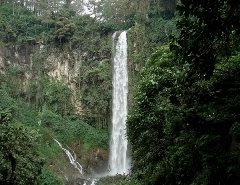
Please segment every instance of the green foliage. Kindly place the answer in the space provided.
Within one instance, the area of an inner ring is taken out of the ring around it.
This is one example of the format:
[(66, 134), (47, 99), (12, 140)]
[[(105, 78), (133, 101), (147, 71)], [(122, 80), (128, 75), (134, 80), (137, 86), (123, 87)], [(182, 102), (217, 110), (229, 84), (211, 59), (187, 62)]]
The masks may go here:
[(29, 11), (24, 8), (20, 7), (16, 7), (15, 10), (16, 14), (13, 15), (13, 6), (10, 5), (12, 4), (1, 4), (0, 7), (0, 37), (3, 42), (8, 43), (15, 43), (32, 42), (36, 41), (36, 39), (40, 37), (41, 33), (46, 29), (41, 23), (41, 20), (36, 17)]
[[(15, 43), (22, 44), (27, 42), (30, 43), (34, 43), (38, 41), (50, 43), (56, 43), (56, 46), (60, 46), (65, 43), (71, 40), (75, 32), (75, 24), (73, 21), (72, 14), (73, 14), (71, 10), (63, 10), (54, 14), (50, 15), (40, 16), (36, 16), (33, 12), (29, 11), (24, 7), (14, 7), (10, 4), (0, 4), (1, 15), (0, 18), (0, 35), (1, 41), (8, 44), (11, 43)], [(13, 10), (19, 13), (13, 15)]]
[(160, 16), (154, 16), (144, 21), (138, 21), (131, 29), (128, 33), (129, 62), (129, 66), (130, 84), (131, 92), (135, 91), (134, 86), (139, 77), (140, 72), (151, 55), (159, 46), (169, 43), (171, 37), (178, 34), (176, 28), (176, 20), (175, 18), (167, 20)]
[[(2, 85), (9, 94), (14, 98), (19, 98), (27, 100), (30, 104), (35, 106), (38, 110), (42, 110), (44, 106), (59, 114), (64, 115), (68, 115), (72, 113), (74, 109), (72, 101), (72, 93), (70, 89), (65, 85), (57, 81), (53, 80), (49, 80), (46, 76), (41, 73), (43, 66), (40, 65), (39, 70), (40, 74), (35, 74), (37, 78), (33, 78), (27, 83), (27, 87), (25, 88), (26, 85), (23, 85), (25, 81), (25, 70), (22, 68), (17, 66), (15, 67), (8, 67), (5, 75), (4, 80)], [(37, 65), (33, 67), (37, 67)]]
[[(166, 119), (163, 114), (168, 109), (172, 109), (172, 107), (168, 105), (168, 100), (163, 97), (169, 95), (169, 88), (174, 85), (175, 82), (174, 73), (176, 70), (173, 63), (171, 61), (172, 55), (169, 51), (167, 47), (163, 47), (158, 50), (147, 64), (142, 74), (138, 92), (136, 96), (136, 106), (133, 111), (130, 115), (128, 119), (128, 128), (129, 138), (131, 142), (132, 146), (134, 161), (135, 161), (134, 166), (135, 169), (142, 169), (142, 173), (148, 169), (151, 165), (151, 161), (155, 160), (159, 157), (161, 149), (163, 147), (163, 143), (158, 139), (161, 138), (163, 134), (163, 125), (165, 124), (160, 123)], [(147, 163), (148, 165), (143, 168)], [(176, 112), (172, 114), (176, 115)]]
[[(87, 16), (76, 16), (74, 12), (69, 9), (55, 11), (51, 13), (46, 12), (51, 10), (41, 11), (45, 14), (38, 14), (38, 8), (36, 5), (36, 10), (29, 10), (18, 2), (14, 4), (2, 2), (0, 4), (0, 37), (1, 43), (17, 49), (26, 44), (31, 47), (32, 60), (31, 67), (21, 67), (17, 64), (13, 66), (7, 64), (7, 59), (2, 60), (7, 67), (4, 71), (5, 73), (0, 75), (0, 108), (11, 108), (13, 120), (13, 131), (7, 129), (6, 134), (13, 134), (12, 138), (19, 137), (20, 139), (31, 136), (33, 140), (26, 140), (19, 144), (17, 138), (13, 143), (20, 147), (26, 146), (22, 153), (30, 160), (27, 161), (21, 158), (18, 164), (21, 165), (16, 171), (16, 176), (22, 177), (20, 184), (63, 184), (55, 176), (58, 169), (53, 169), (52, 165), (56, 159), (56, 155), (59, 160), (64, 159), (65, 155), (53, 139), (56, 138), (65, 144), (71, 145), (77, 142), (81, 144), (81, 151), (77, 151), (82, 160), (86, 159), (87, 154), (94, 149), (99, 148), (108, 149), (108, 134), (107, 130), (97, 129), (89, 125), (87, 120), (71, 116), (74, 112), (72, 99), (73, 93), (67, 86), (58, 81), (49, 78), (48, 71), (52, 67), (52, 63), (46, 60), (52, 53), (64, 52), (62, 59), (66, 59), (67, 54), (75, 57), (75, 53), (72, 49), (82, 54), (81, 59), (86, 67), (80, 83), (84, 84), (84, 92), (88, 97), (87, 104), (92, 101), (97, 105), (92, 107), (98, 116), (104, 116), (109, 115), (111, 93), (110, 86), (111, 88), (110, 78), (111, 70), (109, 61), (111, 48), (109, 33), (113, 31), (111, 24), (101, 22)], [(6, 150), (0, 150), (1, 166), (4, 172), (8, 169), (8, 173), (11, 173), (11, 165), (5, 156)], [(31, 157), (36, 157), (35, 160), (39, 160), (39, 155), (44, 159), (45, 165), (41, 171), (38, 161), (34, 161)], [(31, 142), (34, 142), (34, 147), (28, 154), (24, 152), (33, 146)], [(36, 142), (32, 135), (40, 136)], [(87, 88), (87, 83), (92, 80), (93, 83)], [(34, 50), (40, 45), (43, 46), (37, 51)], [(29, 74), (31, 74), (29, 79), (25, 78)], [(91, 100), (89, 94), (94, 95)], [(24, 172), (20, 175), (20, 169)], [(38, 168), (38, 174), (34, 173)], [(79, 57), (74, 59), (80, 61)], [(32, 170), (29, 174), (27, 170)], [(24, 177), (28, 173), (29, 177)], [(21, 153), (19, 148), (17, 152)], [(31, 130), (38, 130), (34, 132)]]
[[(81, 53), (84, 68), (81, 66), (81, 75), (77, 80), (78, 88), (76, 94), (82, 97), (86, 110), (99, 117), (109, 115), (110, 101), (111, 95), (110, 84), (111, 64), (107, 61), (111, 56), (111, 43), (109, 35), (114, 30), (108, 22), (101, 22), (88, 16), (80, 16), (75, 14), (70, 7), (63, 7), (49, 14), (37, 15), (36, 12), (29, 11), (22, 5), (14, 7), (12, 3), (7, 2), (0, 5), (3, 10), (0, 20), (3, 25), (0, 29), (9, 26), (14, 26), (13, 30), (17, 30), (15, 34), (15, 40), (10, 40), (5, 36), (0, 39), (6, 44), (23, 44), (30, 41), (31, 44), (42, 43), (45, 47), (33, 52), (33, 62), (31, 70), (25, 68), (21, 77), (17, 74), (12, 74), (13, 67), (10, 67), (6, 77), (6, 87), (11, 95), (15, 98), (24, 98), (28, 103), (32, 105), (41, 112), (45, 107), (63, 115), (68, 115), (73, 111), (72, 100), (70, 100), (73, 95), (67, 87), (61, 86), (61, 83), (50, 82), (47, 73), (52, 67), (52, 63), (46, 60), (53, 53), (57, 55), (60, 52), (66, 54), (59, 58), (59, 60), (70, 60), (65, 57), (69, 54), (74, 61), (79, 61), (74, 52)], [(26, 80), (25, 72), (31, 72), (31, 80)], [(96, 79), (89, 87), (87, 82), (91, 81), (92, 77)], [(6, 30), (2, 30), (2, 34), (6, 34)], [(18, 13), (13, 14), (13, 10)], [(92, 71), (89, 69), (93, 67)], [(20, 23), (22, 26), (20, 29)]]
[(236, 137), (236, 140), (239, 144), (240, 138), (240, 126), (239, 122), (237, 122), (233, 124), (231, 128), (230, 133), (235, 139)]
[[(216, 3), (210, 13), (209, 6), (213, 5), (207, 1), (182, 1), (179, 7), (180, 18), (178, 22), (178, 27), (180, 34), (171, 45), (171, 51), (161, 48), (155, 52), (144, 69), (140, 79), (135, 108), (128, 118), (128, 133), (132, 145), (134, 164), (133, 173), (145, 184), (202, 184), (206, 185), (217, 184), (237, 184), (239, 177), (239, 156), (240, 156), (238, 135), (239, 105), (240, 96), (236, 93), (240, 90), (239, 75), (240, 63), (237, 45), (238, 41), (239, 21), (230, 22), (240, 17), (229, 0)], [(213, 14), (209, 20), (209, 13)], [(222, 16), (224, 11), (227, 16)], [(222, 28), (223, 24), (227, 26)]]
[(239, 125), (236, 121), (238, 120), (239, 98), (238, 92), (240, 88), (239, 83), (239, 75), (240, 63), (238, 55), (232, 57), (227, 63), (221, 62), (216, 66), (213, 76), (208, 80), (204, 80), (198, 81), (188, 89), (188, 95), (184, 94), (185, 86), (181, 84), (189, 69), (187, 64), (183, 66), (173, 60), (174, 55), (165, 48), (161, 48), (155, 52), (143, 71), (139, 85), (135, 108), (128, 118), (128, 131), (133, 151), (134, 167), (133, 171), (143, 180), (144, 184), (156, 184), (160, 183), (165, 184), (230, 184), (236, 182), (239, 166), (239, 161), (238, 157), (240, 153), (237, 142), (238, 132)]
[(153, 17), (147, 21), (146, 22), (146, 31), (147, 33), (151, 32), (150, 33), (148, 36), (150, 47), (151, 48), (153, 49), (157, 47), (156, 46), (162, 45), (165, 43), (169, 43), (170, 39), (169, 41), (170, 36), (177, 35), (176, 26), (176, 20), (174, 19), (166, 20), (161, 17)]
[(109, 115), (110, 109), (109, 111), (111, 99), (111, 67), (109, 63), (110, 62), (106, 60), (94, 65), (90, 68), (90, 66), (83, 66), (82, 69), (83, 72), (81, 73), (80, 80), (81, 84), (80, 85), (81, 89), (80, 94), (81, 92), (81, 101), (83, 105), (84, 106), (95, 114), (103, 115), (105, 116)]
[[(229, 0), (218, 1), (213, 5), (209, 0), (205, 0), (201, 1), (181, 1), (177, 7), (179, 16), (179, 20), (177, 24), (177, 28), (181, 32), (172, 44), (172, 48), (176, 53), (176, 58), (184, 63), (187, 62), (191, 68), (188, 75), (192, 78), (193, 82), (197, 79), (202, 78), (208, 78), (212, 75), (215, 68), (215, 64), (218, 62), (220, 57), (224, 58), (229, 57), (234, 50), (238, 47), (237, 44), (240, 23), (239, 20), (240, 15), (238, 9), (240, 3)], [(189, 79), (189, 83), (191, 84), (191, 80)]]
[(53, 128), (59, 125), (60, 125), (63, 120), (62, 119), (59, 115), (56, 114), (51, 111), (47, 110), (44, 110), (39, 116), (40, 120), (40, 124), (44, 126), (44, 127)]
[(108, 24), (111, 28), (115, 30), (119, 30), (126, 29), (134, 25), (135, 9), (135, 3), (128, 0), (103, 0), (98, 3), (98, 11), (100, 14), (100, 15), (104, 22)]
[(107, 149), (108, 145), (108, 135), (106, 130), (99, 130), (87, 124), (81, 120), (72, 120), (68, 118), (67, 117), (63, 118), (56, 114), (50, 111), (46, 110), (40, 114), (40, 121), (39, 123), (43, 126), (53, 131), (56, 135), (56, 137), (63, 141), (67, 143), (71, 143), (73, 141), (77, 139), (79, 139), (84, 143), (86, 143), (87, 147), (91, 148), (95, 147), (99, 147)]
[(149, 17), (163, 17), (165, 19), (171, 19), (174, 15), (176, 7), (176, 4), (177, 0), (157, 0), (159, 1), (150, 0), (150, 7), (148, 13)]
[(23, 67), (17, 66), (12, 66), (14, 67), (9, 67), (6, 69), (5, 80), (4, 78), (5, 87), (7, 91), (13, 98), (17, 98), (24, 95), (24, 90), (21, 84), (22, 84), (25, 77), (25, 69), (24, 71)]
[(176, 40), (171, 45), (171, 52), (163, 48), (155, 52), (142, 73), (136, 98), (135, 108), (128, 118), (128, 133), (132, 145), (134, 164), (133, 173), (145, 184), (202, 184), (206, 185), (217, 184), (239, 184), (239, 158), (240, 154), (239, 147), (239, 96), (237, 92), (240, 90), (239, 81), (239, 73), (240, 63), (238, 51), (239, 13), (236, 8), (240, 3), (229, 1), (218, 1), (214, 5), (209, 1), (181, 1), (178, 7), (180, 17), (177, 24), (180, 34), (176, 36)]
[(41, 169), (43, 162), (36, 150), (36, 146), (37, 132), (33, 130), (30, 130), (23, 126), (22, 124), (11, 121), (11, 113), (7, 110), (0, 109), (0, 128), (1, 132), (0, 137), (0, 169), (0, 182), (3, 184), (17, 184), (21, 185), (30, 184), (37, 184), (36, 181), (37, 177), (40, 175)]
[(93, 127), (85, 123), (75, 123), (78, 124), (77, 137), (79, 137), (85, 144), (86, 149), (90, 149), (96, 147), (100, 147), (107, 150), (108, 149), (109, 139), (107, 130), (100, 130)]
[(56, 178), (48, 169), (44, 168), (43, 167), (41, 175), (38, 180), (38, 183), (41, 185), (64, 185), (63, 182)]
[(114, 176), (110, 176), (104, 177), (97, 181), (97, 184), (100, 185), (110, 185), (108, 184), (115, 185), (141, 185), (141, 183), (133, 178), (128, 176), (118, 175)]
[(56, 42), (61, 44), (66, 42), (69, 41), (74, 34), (75, 30), (75, 24), (68, 19), (69, 18), (64, 17), (60, 17), (56, 23), (56, 30), (54, 34), (55, 35), (54, 37)]
[(62, 84), (62, 83), (55, 81), (50, 81), (45, 88), (45, 92), (44, 94), (47, 107), (48, 107), (55, 112), (59, 114), (64, 115), (71, 114), (71, 113), (73, 110), (72, 99), (71, 101), (72, 94), (71, 90), (65, 85)]
[[(81, 152), (77, 153), (81, 156), (83, 161), (89, 152), (94, 148), (102, 148), (107, 150), (108, 146), (108, 134), (107, 130), (100, 130), (88, 125), (86, 120), (82, 120), (77, 117), (64, 117), (48, 109), (44, 109), (43, 112), (38, 112), (26, 103), (24, 103), (20, 100), (16, 100), (10, 97), (4, 89), (0, 89), (0, 109), (3, 110), (11, 109), (11, 114), (5, 111), (7, 114), (12, 115), (12, 119), (9, 130), (2, 126), (0, 131), (2, 135), (0, 139), (1, 147), (11, 144), (12, 150), (14, 153), (17, 146), (16, 151), (20, 154), (24, 154), (25, 155), (18, 158), (19, 162), (17, 161), (20, 165), (27, 163), (26, 170), (34, 170), (30, 173), (35, 173), (34, 169), (38, 168), (38, 164), (36, 160), (40, 159), (39, 156), (44, 160), (45, 164), (41, 175), (35, 178), (30, 184), (38, 183), (41, 184), (46, 184), (50, 183), (61, 184), (61, 182), (53, 175), (57, 173), (57, 169), (52, 169), (49, 172), (49, 167), (56, 159), (57, 155), (58, 159), (64, 161), (65, 155), (53, 139), (56, 138), (63, 143), (70, 145), (76, 142), (81, 142)], [(11, 171), (10, 163), (6, 159), (2, 160), (4, 156), (2, 155), (9, 150), (0, 149), (1, 164), (2, 170), (8, 169)], [(8, 122), (9, 119), (2, 119), (1, 123)], [(23, 171), (25, 176), (25, 172), (22, 166), (18, 167)], [(32, 139), (27, 139), (30, 135)], [(34, 139), (38, 136), (38, 141)], [(28, 159), (31, 161), (26, 161), (23, 159)], [(66, 165), (64, 162), (60, 165)], [(4, 111), (0, 112), (5, 115)], [(3, 141), (6, 145), (2, 145)], [(31, 157), (35, 157), (34, 161)], [(27, 151), (31, 148), (32, 151)], [(18, 170), (15, 175), (18, 175)], [(15, 139), (17, 137), (21, 139)], [(41, 160), (41, 166), (43, 164)], [(23, 177), (19, 175), (19, 178)], [(26, 128), (28, 125), (29, 129)], [(24, 123), (24, 125), (19, 123)], [(41, 167), (39, 171), (40, 174)], [(12, 142), (11, 139), (14, 139)]]
[(3, 109), (11, 109), (15, 107), (15, 100), (8, 95), (8, 94), (4, 89), (0, 88), (0, 98), (1, 96), (0, 101), (0, 108)]

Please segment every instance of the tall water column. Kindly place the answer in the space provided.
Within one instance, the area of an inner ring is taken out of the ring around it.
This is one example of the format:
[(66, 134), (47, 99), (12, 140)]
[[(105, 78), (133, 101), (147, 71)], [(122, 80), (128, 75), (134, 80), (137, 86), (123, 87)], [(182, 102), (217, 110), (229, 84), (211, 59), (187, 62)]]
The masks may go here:
[(128, 92), (128, 79), (127, 56), (127, 32), (123, 30), (117, 40), (116, 47), (115, 46), (116, 32), (113, 36), (113, 47), (114, 53), (113, 66), (113, 92), (112, 115), (112, 131), (110, 147), (110, 160), (109, 158), (110, 175), (123, 174), (129, 173), (130, 165), (130, 161), (127, 153), (128, 149), (128, 142), (126, 134), (126, 123), (128, 108), (127, 102)]

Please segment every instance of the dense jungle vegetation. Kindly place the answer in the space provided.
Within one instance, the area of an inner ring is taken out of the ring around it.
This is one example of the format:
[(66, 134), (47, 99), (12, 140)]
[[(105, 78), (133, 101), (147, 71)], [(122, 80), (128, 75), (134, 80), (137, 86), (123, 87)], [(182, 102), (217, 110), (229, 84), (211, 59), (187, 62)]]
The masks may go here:
[(224, 1), (189, 1), (181, 0), (177, 7), (177, 29), (179, 33), (170, 43), (156, 50), (142, 71), (135, 100), (136, 104), (128, 118), (128, 133), (132, 147), (134, 163), (133, 170), (134, 179), (132, 183), (139, 184), (163, 184), (167, 185), (180, 184), (192, 185), (239, 184), (240, 153), (239, 142), (240, 130), (239, 115), (239, 89), (239, 69), (240, 65), (239, 50), (239, 13), (240, 2), (228, 0)]
[[(239, 46), (240, 34), (240, 2), (236, 0), (124, 0), (112, 0), (90, 1), (84, 5), (83, 1), (71, 0), (1, 0), (0, 5), (0, 184), (9, 185), (55, 185), (76, 183), (64, 180), (61, 170), (68, 168), (65, 155), (54, 140), (56, 138), (67, 147), (74, 149), (84, 167), (97, 165), (94, 159), (96, 151), (108, 152), (112, 92), (111, 81), (112, 33), (121, 30), (128, 30), (129, 96), (129, 113), (127, 123), (127, 130), (131, 150), (132, 166), (131, 173), (127, 176), (120, 176), (103, 179), (97, 183), (104, 185), (226, 185), (240, 185), (240, 50)], [(56, 75), (59, 64), (66, 62), (73, 72)], [(85, 6), (89, 6), (91, 11), (86, 13)]]

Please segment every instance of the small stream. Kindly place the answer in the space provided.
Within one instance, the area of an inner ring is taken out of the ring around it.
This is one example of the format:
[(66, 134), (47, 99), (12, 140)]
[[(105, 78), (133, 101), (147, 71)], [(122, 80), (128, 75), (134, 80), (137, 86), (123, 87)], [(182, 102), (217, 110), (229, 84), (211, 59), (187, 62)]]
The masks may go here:
[[(54, 140), (65, 153), (67, 156), (71, 165), (79, 172), (80, 176), (82, 176), (82, 177), (86, 176), (83, 172), (83, 168), (81, 164), (77, 161), (77, 157), (74, 151), (72, 151), (72, 153), (67, 149), (63, 147), (61, 143), (56, 139), (54, 139)], [(84, 180), (83, 184), (81, 185), (95, 185), (95, 180), (91, 179), (87, 180)]]
[(77, 161), (76, 156), (76, 155), (73, 151), (73, 156), (70, 151), (64, 148), (63, 147), (62, 145), (58, 140), (54, 139), (54, 140), (60, 147), (65, 153), (67, 155), (70, 162), (73, 166), (74, 168), (78, 170), (81, 175), (83, 175), (83, 169), (82, 165), (79, 165), (81, 164)]

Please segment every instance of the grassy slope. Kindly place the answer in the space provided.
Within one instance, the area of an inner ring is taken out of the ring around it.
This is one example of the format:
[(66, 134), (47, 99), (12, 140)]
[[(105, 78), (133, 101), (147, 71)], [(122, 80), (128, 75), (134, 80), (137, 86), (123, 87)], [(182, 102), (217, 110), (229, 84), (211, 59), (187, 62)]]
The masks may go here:
[[(20, 122), (34, 130), (36, 130), (40, 137), (39, 142), (38, 150), (43, 158), (45, 159), (45, 164), (42, 177), (43, 179), (41, 183), (56, 184), (61, 184), (60, 180), (56, 180), (56, 176), (61, 176), (58, 168), (69, 165), (65, 155), (58, 145), (54, 142), (53, 138), (56, 138), (62, 143), (66, 146), (70, 146), (70, 148), (73, 148), (83, 164), (85, 163), (88, 158), (89, 153), (95, 148), (101, 148), (107, 151), (108, 145), (108, 135), (107, 130), (98, 130), (81, 120), (76, 117), (69, 117), (63, 118), (60, 116), (49, 111), (45, 111), (42, 113), (37, 112), (28, 105), (21, 101), (17, 101), (10, 97), (8, 95), (5, 91), (0, 89), (0, 108), (13, 108), (14, 112), (14, 119)], [(80, 146), (76, 146), (80, 144)]]

